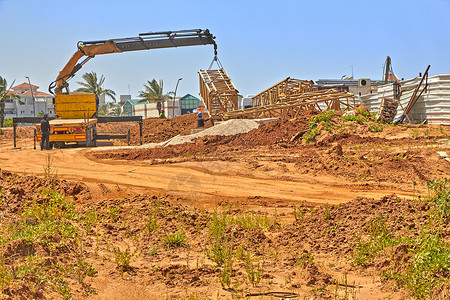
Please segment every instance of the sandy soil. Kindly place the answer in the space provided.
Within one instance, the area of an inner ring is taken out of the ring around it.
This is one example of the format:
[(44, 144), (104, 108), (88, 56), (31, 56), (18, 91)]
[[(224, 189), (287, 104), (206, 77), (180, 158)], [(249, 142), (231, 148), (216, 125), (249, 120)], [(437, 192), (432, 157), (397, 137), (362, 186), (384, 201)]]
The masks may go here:
[(250, 163), (208, 161), (204, 162), (154, 165), (140, 161), (108, 161), (97, 159), (91, 159), (85, 155), (90, 150), (82, 149), (60, 149), (49, 152), (23, 148), (19, 149), (3, 148), (0, 155), (1, 168), (5, 170), (43, 175), (44, 171), (43, 167), (50, 155), (53, 169), (57, 170), (58, 178), (84, 182), (94, 191), (99, 183), (140, 192), (167, 193), (191, 199), (195, 206), (213, 208), (218, 202), (227, 199), (231, 201), (236, 200), (246, 200), (259, 197), (277, 202), (302, 203), (303, 201), (335, 204), (348, 201), (358, 196), (377, 197), (393, 193), (406, 196), (410, 195), (410, 191), (393, 188), (369, 187), (365, 184), (339, 182), (336, 178), (323, 176), (312, 180), (310, 176), (288, 176), (282, 171), (267, 174), (263, 171), (254, 173), (254, 166)]
[[(363, 268), (350, 263), (356, 240), (355, 233), (362, 232), (375, 217), (383, 214), (403, 233), (416, 234), (410, 227), (420, 211), (427, 212), (427, 206), (417, 207), (417, 194), (424, 193), (426, 180), (449, 177), (450, 165), (438, 152), (450, 153), (450, 128), (439, 126), (386, 126), (379, 132), (370, 131), (374, 123), (344, 122), (337, 117), (332, 120), (333, 130), (325, 130), (308, 146), (301, 140), (313, 115), (308, 114), (293, 120), (276, 121), (263, 125), (251, 132), (230, 137), (203, 137), (189, 144), (156, 148), (93, 152), (88, 149), (61, 149), (49, 151), (34, 150), (30, 137), (24, 134), (18, 141), (18, 148), (13, 148), (11, 136), (0, 136), (0, 153), (1, 185), (7, 196), (7, 209), (3, 208), (3, 219), (6, 223), (16, 218), (24, 202), (41, 197), (37, 192), (51, 183), (41, 178), (50, 173), (58, 179), (57, 189), (65, 195), (74, 197), (79, 215), (88, 216), (95, 210), (96, 221), (86, 229), (87, 223), (79, 222), (86, 260), (99, 272), (85, 280), (96, 294), (85, 291), (87, 287), (69, 279), (74, 298), (113, 299), (150, 299), (173, 298), (190, 299), (243, 297), (277, 299), (292, 293), (303, 299), (405, 299), (412, 297), (404, 289), (396, 289), (379, 278), (387, 263), (381, 259)], [(212, 241), (210, 227), (216, 210), (235, 218), (234, 224), (227, 225), (225, 234), (233, 243), (233, 251), (240, 254), (239, 245), (249, 250), (247, 260), (244, 251), (235, 263), (230, 285), (220, 284), (224, 268), (218, 267), (207, 253)], [(144, 130), (147, 142), (159, 142), (158, 138), (190, 133), (191, 118), (174, 122), (151, 120)], [(255, 214), (266, 217), (271, 225), (260, 229), (246, 228), (236, 220), (242, 215)], [(131, 249), (135, 255), (124, 273), (119, 271), (112, 249)], [(262, 279), (256, 284), (252, 284), (248, 274), (248, 258), (256, 265), (263, 264)], [(167, 247), (167, 235), (181, 233), (187, 237), (182, 247)], [(23, 289), (21, 296), (38, 298), (61, 297), (54, 290), (49, 289), (39, 295)], [(159, 228), (150, 233), (147, 227), (152, 216), (156, 216)], [(149, 125), (158, 124), (159, 135), (151, 135)], [(296, 211), (300, 206), (303, 212), (300, 223)], [(21, 247), (10, 244), (7, 254)], [(77, 259), (63, 252), (65, 260)], [(271, 294), (276, 291), (285, 293), (277, 295)]]

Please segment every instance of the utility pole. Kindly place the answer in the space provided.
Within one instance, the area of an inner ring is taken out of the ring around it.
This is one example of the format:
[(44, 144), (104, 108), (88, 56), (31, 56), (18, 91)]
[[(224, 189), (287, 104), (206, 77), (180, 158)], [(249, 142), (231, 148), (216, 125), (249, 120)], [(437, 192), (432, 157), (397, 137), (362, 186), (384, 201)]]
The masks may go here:
[(27, 75), (25, 78), (27, 78), (29, 83), (30, 90), (32, 98), (33, 106), (33, 114), (34, 118), (36, 116), (36, 112), (35, 101), (32, 89), (32, 85), (31, 84), (30, 79)]
[[(179, 83), (183, 78), (179, 78), (177, 81), (175, 90), (174, 91), (174, 97), (172, 105), (172, 119), (174, 116), (174, 110), (176, 95), (177, 88)], [(180, 102), (179, 105), (180, 107)]]

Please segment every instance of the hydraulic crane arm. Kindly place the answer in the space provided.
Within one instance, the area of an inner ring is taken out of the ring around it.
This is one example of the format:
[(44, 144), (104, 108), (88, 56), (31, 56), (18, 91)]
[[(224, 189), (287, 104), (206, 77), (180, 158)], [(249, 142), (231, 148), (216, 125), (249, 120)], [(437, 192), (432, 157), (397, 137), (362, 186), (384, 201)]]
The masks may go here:
[[(210, 44), (214, 45), (214, 55), (217, 56), (217, 46), (214, 40), (216, 38), (207, 30), (196, 29), (192, 30), (172, 31), (163, 32), (149, 33), (140, 34), (136, 37), (95, 41), (84, 42), (80, 41), (78, 44), (78, 50), (73, 55), (59, 74), (56, 80), (49, 85), (49, 92), (53, 94), (53, 88), (56, 94), (63, 94), (63, 88), (68, 94), (68, 80), (75, 76), (76, 72), (81, 69), (84, 64), (97, 55), (113, 53), (118, 53), (132, 51), (156, 49)], [(86, 57), (81, 63), (77, 62), (86, 55)]]

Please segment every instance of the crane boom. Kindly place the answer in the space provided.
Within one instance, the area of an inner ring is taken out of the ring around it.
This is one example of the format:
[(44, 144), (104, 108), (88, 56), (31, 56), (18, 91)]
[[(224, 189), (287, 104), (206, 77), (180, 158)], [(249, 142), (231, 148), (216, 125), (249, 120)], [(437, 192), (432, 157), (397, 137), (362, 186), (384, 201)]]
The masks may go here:
[[(131, 51), (190, 46), (211, 44), (214, 45), (214, 55), (217, 56), (217, 45), (214, 40), (215, 38), (208, 30), (195, 29), (191, 30), (172, 31), (149, 33), (142, 33), (137, 37), (92, 41), (80, 41), (78, 44), (78, 49), (72, 56), (68, 62), (60, 72), (56, 80), (49, 85), (49, 90), (53, 95), (53, 88), (56, 94), (63, 94), (63, 88), (68, 93), (68, 80), (75, 76), (76, 72), (81, 69), (84, 64), (97, 55), (113, 53), (119, 53)], [(78, 63), (79, 59), (86, 57), (82, 62)]]

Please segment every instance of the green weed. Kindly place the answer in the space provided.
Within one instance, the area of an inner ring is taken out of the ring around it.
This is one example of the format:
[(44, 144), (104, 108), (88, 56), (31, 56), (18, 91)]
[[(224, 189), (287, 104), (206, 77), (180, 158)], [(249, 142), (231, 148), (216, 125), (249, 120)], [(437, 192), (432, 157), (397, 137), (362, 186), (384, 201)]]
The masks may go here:
[(348, 115), (346, 116), (341, 116), (340, 118), (345, 121), (354, 121), (360, 124), (362, 124), (367, 121), (367, 118), (363, 116), (359, 115)]
[(250, 253), (247, 254), (246, 263), (246, 267), (247, 277), (250, 283), (254, 286), (255, 286), (261, 281), (263, 270), (263, 263), (259, 262), (254, 263), (250, 255)]
[(115, 221), (116, 219), (119, 215), (119, 213), (121, 209), (120, 207), (114, 206), (115, 207), (111, 207), (108, 212), (109, 218), (111, 221)]
[(240, 214), (236, 216), (228, 216), (226, 223), (235, 226), (239, 226), (247, 230), (253, 229), (255, 230), (260, 229), (264, 229), (272, 225), (273, 223), (268, 217), (267, 213), (263, 214), (259, 214), (253, 211), (246, 213)]
[(298, 209), (294, 203), (293, 207), (293, 211), (294, 217), (296, 222), (300, 222), (301, 224), (303, 222), (304, 212), (304, 207), (303, 203)]
[(418, 129), (414, 129), (413, 131), (412, 129), (411, 135), (413, 138), (417, 138), (419, 135), (419, 130)]
[(324, 210), (324, 219), (326, 220), (330, 220), (331, 218), (331, 216), (328, 203), (326, 203)]
[(433, 180), (428, 182), (429, 196), (420, 201), (427, 201), (430, 206), (429, 216), (426, 222), (417, 224), (420, 233), (413, 238), (399, 237), (394, 237), (387, 223), (387, 218), (379, 217), (365, 227), (367, 237), (360, 236), (354, 255), (355, 264), (365, 265), (372, 262), (374, 258), (389, 251), (393, 252), (394, 246), (401, 245), (408, 251), (402, 259), (392, 260), (389, 267), (383, 274), (384, 279), (394, 280), (398, 286), (407, 288), (416, 299), (427, 299), (443, 287), (448, 289), (450, 285), (450, 245), (442, 239), (441, 231), (443, 227), (447, 225), (450, 212), (450, 189), (449, 180)]
[(308, 144), (314, 141), (317, 136), (320, 135), (321, 131), (321, 130), (316, 127), (307, 131), (303, 136), (303, 140), (305, 144)]
[(155, 232), (159, 229), (158, 218), (158, 213), (157, 209), (153, 209), (155, 210), (151, 211), (145, 224), (145, 229), (150, 233)]
[(57, 170), (54, 166), (53, 168), (53, 158), (52, 158), (49, 153), (46, 158), (46, 162), (44, 166), (43, 165), (44, 174), (44, 178), (56, 178), (57, 176)]
[(233, 260), (231, 256), (231, 259), (226, 260), (226, 262), (223, 266), (222, 272), (221, 273), (220, 282), (223, 288), (230, 288), (231, 286), (231, 278), (233, 271)]
[(158, 247), (154, 245), (150, 245), (146, 248), (148, 249), (146, 253), (147, 255), (154, 256), (160, 254), (160, 252), (158, 248), (156, 248)]
[(124, 250), (123, 251), (118, 247), (113, 248), (113, 250), (115, 257), (115, 261), (119, 268), (122, 276), (126, 270), (131, 269), (130, 265), (131, 259), (136, 256), (137, 256), (137, 249), (136, 249), (132, 252), (130, 248), (128, 247)]
[(384, 128), (385, 127), (381, 124), (371, 124), (368, 126), (368, 130), (372, 132), (382, 132)]
[(164, 244), (166, 248), (175, 248), (182, 247), (186, 245), (186, 236), (184, 230), (180, 230), (172, 234), (167, 234), (167, 232), (164, 236)]
[(332, 127), (330, 120), (334, 117), (335, 113), (334, 110), (327, 110), (317, 115), (310, 119), (308, 126), (309, 126), (309, 130), (303, 135), (303, 141), (305, 144), (309, 144), (311, 142), (315, 140), (316, 136), (320, 135), (321, 134), (321, 130), (318, 125), (322, 125), (320, 127), (328, 131), (330, 131)]

